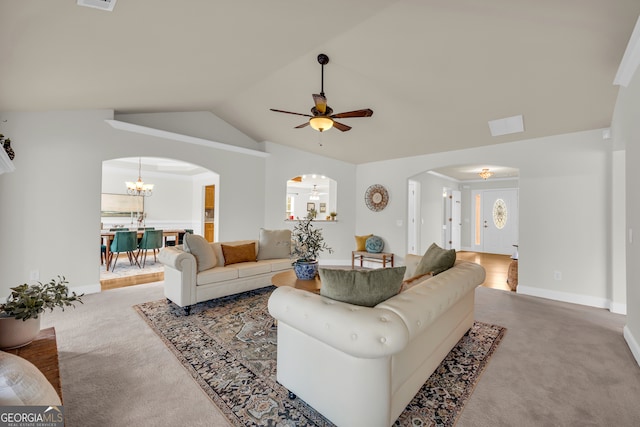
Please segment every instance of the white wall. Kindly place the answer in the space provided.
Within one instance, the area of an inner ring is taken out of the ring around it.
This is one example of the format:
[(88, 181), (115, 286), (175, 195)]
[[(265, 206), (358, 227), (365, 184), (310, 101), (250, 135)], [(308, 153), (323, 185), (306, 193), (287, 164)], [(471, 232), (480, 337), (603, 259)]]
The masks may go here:
[[(407, 179), (421, 171), (452, 165), (483, 163), (510, 165), (519, 169), (520, 231), (519, 292), (601, 307), (609, 307), (610, 283), (609, 241), (611, 153), (611, 142), (602, 139), (602, 130), (595, 130), (465, 150), (358, 165), (356, 190), (358, 229), (384, 236), (388, 242), (388, 249), (402, 256), (406, 251), (406, 231)], [(388, 207), (380, 212), (370, 212), (361, 199), (367, 187), (373, 183), (383, 184), (391, 194)], [(562, 272), (562, 280), (554, 281), (554, 271)]]
[(351, 250), (355, 250), (355, 242), (354, 235), (362, 232), (356, 224), (356, 201), (357, 197), (354, 193), (355, 173), (355, 165), (294, 149), (270, 142), (266, 142), (265, 150), (272, 155), (266, 159), (266, 172), (262, 189), (268, 196), (265, 202), (265, 227), (272, 229), (294, 228), (294, 222), (284, 220), (284, 209), (286, 205), (286, 182), (292, 177), (304, 174), (313, 174), (324, 175), (336, 181), (337, 191), (337, 221), (316, 222), (315, 226), (322, 229), (327, 244), (335, 250), (334, 254), (322, 253), (319, 260), (322, 265), (328, 262), (335, 264), (351, 264)]
[[(626, 213), (625, 217), (626, 225), (625, 235), (622, 240), (626, 241), (626, 290), (627, 324), (624, 330), (624, 335), (636, 359), (640, 365), (640, 261), (640, 208), (640, 193), (637, 188), (640, 181), (640, 169), (638, 165), (640, 161), (640, 121), (637, 116), (640, 109), (640, 72), (636, 71), (632, 80), (628, 87), (620, 87), (612, 123), (612, 133), (616, 146), (626, 147), (625, 157), (626, 185)], [(633, 239), (629, 238), (631, 233)]]
[[(111, 110), (92, 111), (65, 111), (22, 113), (3, 113), (3, 132), (11, 137), (16, 154), (14, 172), (0, 175), (0, 233), (5, 243), (0, 246), (0, 269), (3, 279), (0, 284), (0, 296), (8, 296), (10, 287), (29, 281), (30, 272), (38, 271), (42, 280), (47, 280), (59, 274), (65, 275), (74, 289), (93, 291), (99, 290), (99, 237), (102, 161), (109, 159), (140, 156), (172, 158), (195, 164), (220, 174), (218, 202), (225, 209), (220, 209), (218, 238), (222, 240), (255, 238), (265, 218), (265, 158), (116, 130), (103, 121), (114, 117)], [(171, 116), (165, 116), (165, 123), (170, 124)], [(216, 121), (218, 126), (224, 127), (224, 122)], [(221, 129), (221, 133), (228, 134), (227, 129)]]

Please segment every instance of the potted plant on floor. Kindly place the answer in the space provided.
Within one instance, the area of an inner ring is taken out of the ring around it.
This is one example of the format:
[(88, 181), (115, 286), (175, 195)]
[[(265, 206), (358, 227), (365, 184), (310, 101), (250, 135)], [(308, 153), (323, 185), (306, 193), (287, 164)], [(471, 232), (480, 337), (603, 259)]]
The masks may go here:
[(81, 297), (85, 294), (77, 295), (74, 291), (70, 294), (65, 277), (59, 275), (56, 279), (52, 279), (49, 283), (43, 284), (39, 282), (31, 285), (25, 284), (12, 288), (11, 293), (5, 303), (0, 304), (0, 349), (18, 348), (28, 344), (37, 336), (40, 330), (41, 313), (48, 309), (52, 311), (56, 307), (64, 308), (68, 306), (74, 306), (75, 301), (82, 303)]
[(319, 254), (325, 250), (332, 254), (333, 250), (326, 243), (322, 234), (322, 229), (317, 229), (313, 226), (312, 222), (314, 218), (310, 212), (304, 219), (300, 220), (298, 224), (293, 228), (292, 235), (293, 244), (292, 255), (295, 259), (293, 263), (295, 273), (298, 278), (302, 280), (313, 280), (318, 270), (318, 263), (317, 258)]

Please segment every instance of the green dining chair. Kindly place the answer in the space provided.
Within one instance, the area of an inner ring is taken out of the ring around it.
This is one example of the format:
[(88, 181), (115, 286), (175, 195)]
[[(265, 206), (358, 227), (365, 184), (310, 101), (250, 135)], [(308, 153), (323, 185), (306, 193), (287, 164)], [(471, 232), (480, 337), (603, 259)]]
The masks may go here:
[[(131, 265), (136, 264), (141, 268), (137, 258), (137, 231), (117, 231), (111, 244), (109, 258), (107, 265), (107, 270), (111, 264), (112, 259), (113, 261), (113, 266), (111, 271), (114, 271), (116, 266), (119, 253), (126, 252)], [(113, 259), (115, 253), (115, 261)]]
[(138, 246), (138, 250), (137, 257), (139, 257), (142, 252), (144, 253), (143, 257), (143, 261), (142, 268), (145, 268), (147, 253), (149, 249), (153, 250), (154, 258), (154, 262), (157, 262), (156, 253), (162, 247), (163, 243), (163, 230), (146, 230), (143, 235)]

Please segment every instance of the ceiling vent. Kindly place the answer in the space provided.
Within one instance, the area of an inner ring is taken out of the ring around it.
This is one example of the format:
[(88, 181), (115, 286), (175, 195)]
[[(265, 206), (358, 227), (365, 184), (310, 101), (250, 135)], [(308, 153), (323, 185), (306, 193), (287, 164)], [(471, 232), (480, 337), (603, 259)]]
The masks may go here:
[(77, 0), (77, 4), (80, 6), (90, 7), (107, 11), (113, 11), (115, 6), (116, 0)]
[(492, 136), (498, 136), (510, 134), (524, 132), (523, 115), (519, 115), (501, 119), (493, 120), (488, 122), (490, 130)]

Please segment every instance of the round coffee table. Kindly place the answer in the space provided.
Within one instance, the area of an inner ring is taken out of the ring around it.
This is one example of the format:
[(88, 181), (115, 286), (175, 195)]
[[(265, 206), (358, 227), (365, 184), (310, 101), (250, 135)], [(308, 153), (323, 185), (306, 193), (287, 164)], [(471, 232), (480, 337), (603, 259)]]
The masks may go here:
[(294, 271), (292, 270), (288, 270), (283, 272), (275, 274), (271, 280), (273, 285), (277, 287), (285, 286), (289, 286), (311, 292), (319, 294), (321, 286), (321, 282), (318, 276), (313, 280), (304, 280), (298, 279)]

